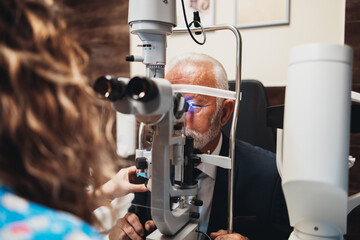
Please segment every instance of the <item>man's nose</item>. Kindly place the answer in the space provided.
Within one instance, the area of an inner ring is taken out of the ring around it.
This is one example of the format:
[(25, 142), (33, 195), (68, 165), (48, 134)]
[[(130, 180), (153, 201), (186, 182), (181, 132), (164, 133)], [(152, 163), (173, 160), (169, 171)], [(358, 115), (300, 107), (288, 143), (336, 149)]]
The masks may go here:
[(187, 128), (191, 127), (194, 117), (194, 113), (189, 111), (187, 113), (186, 111), (185, 120), (186, 122), (185, 123)]

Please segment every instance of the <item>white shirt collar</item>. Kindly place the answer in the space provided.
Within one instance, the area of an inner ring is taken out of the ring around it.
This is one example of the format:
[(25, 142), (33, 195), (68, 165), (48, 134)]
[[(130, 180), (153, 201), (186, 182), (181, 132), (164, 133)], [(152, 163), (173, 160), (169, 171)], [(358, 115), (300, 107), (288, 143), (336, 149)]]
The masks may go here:
[[(197, 167), (197, 168), (210, 177), (215, 180), (216, 176), (216, 166), (211, 164), (205, 163), (200, 163)], [(223, 136), (222, 138), (222, 132), (219, 139), (219, 141), (216, 147), (212, 153), (212, 155), (219, 155), (221, 148)]]
[(221, 132), (219, 141), (218, 143), (212, 154), (213, 155), (219, 155), (220, 153), (221, 148), (222, 144), (222, 138), (223, 140), (222, 134)]

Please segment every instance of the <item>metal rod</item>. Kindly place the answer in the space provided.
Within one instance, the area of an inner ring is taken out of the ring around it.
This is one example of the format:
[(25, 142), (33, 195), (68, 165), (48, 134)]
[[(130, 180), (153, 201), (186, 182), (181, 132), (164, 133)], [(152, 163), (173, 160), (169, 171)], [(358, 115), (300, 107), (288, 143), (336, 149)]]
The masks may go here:
[(143, 136), (145, 124), (142, 122), (140, 122), (139, 130), (137, 131), (139, 131), (138, 134), (139, 138), (138, 136), (138, 149), (143, 150)]
[[(233, 32), (236, 38), (236, 70), (237, 68), (236, 75), (236, 81), (235, 86), (236, 94), (235, 105), (231, 127), (230, 133), (229, 156), (231, 160), (231, 164), (232, 168), (229, 171), (229, 177), (228, 206), (228, 233), (233, 233), (233, 198), (234, 176), (234, 171), (233, 173), (235, 154), (235, 137), (237, 122), (238, 115), (240, 103), (241, 81), (241, 68), (242, 46), (242, 41), (240, 31), (235, 26), (228, 24), (224, 24), (226, 25), (222, 25), (206, 26), (202, 28), (206, 31), (229, 30)], [(183, 33), (187, 32), (187, 28), (176, 28), (172, 30), (175, 33)], [(199, 28), (191, 28), (191, 31), (199, 31)]]

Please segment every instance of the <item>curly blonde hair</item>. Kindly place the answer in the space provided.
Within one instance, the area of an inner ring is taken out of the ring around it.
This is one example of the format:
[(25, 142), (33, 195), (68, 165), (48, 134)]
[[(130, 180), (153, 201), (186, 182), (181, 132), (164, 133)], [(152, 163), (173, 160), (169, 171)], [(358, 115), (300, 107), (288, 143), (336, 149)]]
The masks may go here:
[(115, 144), (111, 133), (114, 121), (112, 117), (105, 123), (101, 122), (100, 103), (82, 72), (88, 61), (86, 54), (66, 32), (66, 24), (52, 0), (0, 0), (0, 181), (21, 196), (49, 207), (70, 212), (91, 223), (94, 221), (91, 211), (95, 206), (93, 199), (88, 197), (86, 189), (89, 185), (98, 186), (106, 180), (106, 170), (113, 170), (111, 159), (116, 156), (114, 148)]

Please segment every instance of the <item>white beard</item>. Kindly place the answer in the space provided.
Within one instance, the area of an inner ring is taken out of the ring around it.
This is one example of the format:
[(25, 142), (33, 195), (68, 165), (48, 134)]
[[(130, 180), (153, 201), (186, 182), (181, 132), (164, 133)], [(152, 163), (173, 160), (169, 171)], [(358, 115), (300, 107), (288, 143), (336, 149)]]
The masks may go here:
[(196, 131), (188, 129), (185, 129), (185, 136), (189, 136), (194, 138), (194, 148), (196, 148), (200, 150), (203, 148), (218, 135), (221, 129), (220, 120), (220, 115), (221, 111), (218, 111), (214, 116), (211, 121), (210, 129), (205, 133), (200, 133)]

